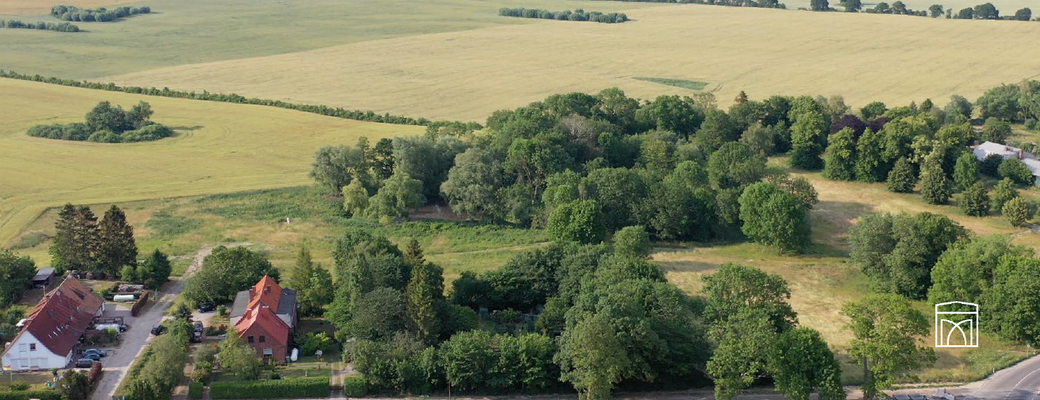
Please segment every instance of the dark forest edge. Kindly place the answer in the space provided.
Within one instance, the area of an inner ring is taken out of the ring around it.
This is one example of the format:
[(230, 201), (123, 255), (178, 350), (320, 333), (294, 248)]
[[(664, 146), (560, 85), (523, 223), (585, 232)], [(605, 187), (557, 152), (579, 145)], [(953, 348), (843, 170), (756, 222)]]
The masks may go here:
[(498, 11), (500, 16), (524, 18), (547, 19), (566, 21), (589, 21), (603, 23), (622, 23), (629, 20), (626, 14), (614, 12), (610, 13), (604, 13), (597, 11), (591, 11), (587, 12), (582, 9), (558, 11), (552, 11), (541, 9), (511, 8), (502, 8)]
[(159, 89), (152, 87), (148, 88), (133, 86), (119, 86), (112, 83), (91, 82), (86, 80), (79, 81), (54, 77), (46, 77), (39, 75), (29, 75), (0, 69), (0, 78), (7, 78), (66, 86), (153, 96), (245, 104), (268, 106), (281, 108), (339, 118), (380, 123), (427, 126), (433, 130), (454, 126), (464, 126), (479, 130), (481, 125), (470, 122), (446, 121), (434, 121), (424, 118), (416, 118), (388, 114), (378, 114), (369, 110), (349, 110), (338, 107), (331, 107), (323, 105), (310, 105), (274, 100), (255, 98), (249, 98), (236, 94), (210, 93), (206, 90), (201, 93), (171, 90), (167, 88)]

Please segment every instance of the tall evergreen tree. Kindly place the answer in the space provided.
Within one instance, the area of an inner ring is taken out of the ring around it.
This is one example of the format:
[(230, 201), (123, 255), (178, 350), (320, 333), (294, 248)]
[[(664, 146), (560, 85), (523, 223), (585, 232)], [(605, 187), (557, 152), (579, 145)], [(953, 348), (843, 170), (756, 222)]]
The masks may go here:
[(124, 212), (113, 204), (106, 212), (100, 224), (99, 231), (99, 269), (110, 275), (117, 273), (125, 266), (136, 267), (138, 252), (134, 236), (133, 227), (128, 224)]
[(437, 312), (440, 303), (444, 301), (444, 294), (443, 272), (440, 267), (428, 262), (422, 261), (413, 268), (411, 278), (406, 288), (407, 306), (407, 312), (412, 330), (424, 343), (434, 344), (440, 332), (440, 322)]
[(67, 203), (60, 211), (56, 227), (55, 239), (49, 251), (52, 257), (52, 266), (59, 272), (75, 270), (93, 271), (97, 265), (98, 243), (99, 239), (97, 219), (89, 208), (85, 206), (77, 207)]
[(825, 164), (823, 174), (827, 179), (846, 181), (852, 181), (855, 177), (856, 142), (852, 128), (846, 127), (829, 137), (829, 145), (826, 151)]
[(295, 289), (299, 292), (306, 292), (310, 287), (311, 278), (314, 272), (315, 268), (310, 251), (306, 245), (301, 245), (297, 253), (296, 261), (292, 270), (292, 273), (287, 283), (289, 288)]
[(907, 158), (903, 157), (898, 160), (888, 176), (887, 185), (888, 190), (899, 193), (912, 193), (917, 182), (917, 177), (913, 167)]
[(947, 177), (942, 168), (941, 162), (936, 153), (932, 153), (926, 158), (922, 164), (921, 177), (921, 193), (926, 202), (930, 204), (942, 205), (947, 204), (951, 195), (951, 186), (950, 181)]
[(954, 170), (954, 181), (960, 190), (965, 190), (975, 184), (979, 179), (979, 164), (974, 155), (970, 152), (964, 152), (957, 158)]
[(407, 247), (403, 255), (405, 262), (409, 263), (414, 267), (419, 267), (420, 265), (425, 263), (425, 260), (421, 246), (417, 240), (412, 238), (409, 242)]
[(857, 158), (855, 167), (857, 180), (864, 182), (877, 182), (884, 181), (888, 172), (883, 159), (880, 135), (867, 128), (860, 137), (857, 143)]

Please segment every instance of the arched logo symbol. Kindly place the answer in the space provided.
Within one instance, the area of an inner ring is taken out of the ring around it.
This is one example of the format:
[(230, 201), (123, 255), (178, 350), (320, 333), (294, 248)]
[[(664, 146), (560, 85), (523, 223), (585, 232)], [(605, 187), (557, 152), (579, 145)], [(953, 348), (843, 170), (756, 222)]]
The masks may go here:
[(978, 347), (979, 341), (979, 308), (978, 304), (957, 301), (935, 304), (935, 347)]

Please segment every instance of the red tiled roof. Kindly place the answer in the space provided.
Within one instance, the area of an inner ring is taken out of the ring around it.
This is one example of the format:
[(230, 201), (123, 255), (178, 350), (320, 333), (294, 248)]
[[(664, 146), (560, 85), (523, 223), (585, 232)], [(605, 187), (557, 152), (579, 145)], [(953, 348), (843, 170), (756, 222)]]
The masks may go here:
[(278, 309), (280, 300), (282, 295), (282, 289), (275, 280), (265, 275), (259, 282), (250, 289), (250, 308), (257, 300), (276, 310)]
[[(68, 354), (76, 344), (79, 338), (91, 323), (98, 312), (104, 304), (104, 300), (92, 292), (74, 277), (68, 277), (59, 286), (44, 296), (31, 313), (26, 317), (26, 321), (21, 332), (29, 332), (49, 350), (55, 354), (64, 356)], [(17, 336), (12, 342), (18, 341)]]
[(276, 343), (287, 346), (289, 342), (290, 327), (284, 321), (278, 317), (272, 308), (261, 303), (259, 298), (251, 302), (246, 312), (235, 326), (236, 330), (240, 336), (244, 336), (248, 332), (255, 332), (256, 328), (266, 333), (266, 336), (276, 341)]

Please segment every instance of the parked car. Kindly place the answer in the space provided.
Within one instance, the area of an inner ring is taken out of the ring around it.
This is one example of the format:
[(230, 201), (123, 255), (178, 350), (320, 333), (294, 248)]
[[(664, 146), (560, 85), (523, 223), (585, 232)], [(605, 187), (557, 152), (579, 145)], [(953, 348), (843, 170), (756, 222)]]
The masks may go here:
[(105, 357), (107, 356), (107, 352), (103, 350), (101, 350), (94, 348), (90, 348), (83, 351), (84, 356), (85, 355), (90, 354), (95, 354), (99, 356), (100, 357)]
[(151, 330), (151, 334), (155, 335), (159, 335), (164, 334), (167, 328), (160, 324), (159, 325), (155, 325)]
[(88, 368), (92, 367), (94, 363), (99, 361), (89, 358), (79, 358), (75, 363), (75, 367), (78, 368)]
[(197, 332), (203, 332), (204, 330), (204, 326), (202, 322), (200, 321), (195, 321), (193, 324), (194, 331)]
[(202, 302), (198, 304), (198, 311), (201, 312), (210, 312), (215, 310), (217, 305), (213, 302), (207, 301), (206, 302)]
[(95, 353), (84, 353), (81, 355), (81, 359), (90, 359), (96, 361), (100, 361), (101, 356), (99, 354)]

